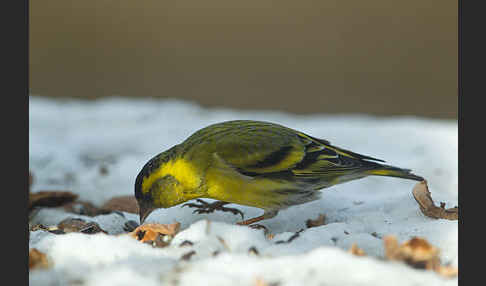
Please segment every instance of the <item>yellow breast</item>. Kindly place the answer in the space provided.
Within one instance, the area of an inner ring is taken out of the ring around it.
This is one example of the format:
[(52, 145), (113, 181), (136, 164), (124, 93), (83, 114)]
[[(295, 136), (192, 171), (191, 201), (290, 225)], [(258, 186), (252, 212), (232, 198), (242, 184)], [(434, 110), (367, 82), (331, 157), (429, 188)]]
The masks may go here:
[(241, 175), (233, 171), (212, 168), (208, 170), (205, 177), (207, 188), (207, 196), (210, 198), (222, 201), (255, 207), (266, 209), (279, 205), (283, 198), (273, 191), (284, 188), (287, 184), (283, 181), (279, 181), (267, 179), (256, 179)]

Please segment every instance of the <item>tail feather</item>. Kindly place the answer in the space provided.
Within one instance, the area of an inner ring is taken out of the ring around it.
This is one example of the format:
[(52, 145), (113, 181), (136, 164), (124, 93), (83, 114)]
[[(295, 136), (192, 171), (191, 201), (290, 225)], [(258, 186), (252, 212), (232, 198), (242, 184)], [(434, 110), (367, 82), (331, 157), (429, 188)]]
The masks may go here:
[(371, 175), (395, 177), (407, 179), (418, 181), (424, 181), (425, 179), (412, 173), (410, 169), (406, 169), (398, 168), (393, 166), (385, 165), (380, 165), (378, 168), (367, 171), (367, 173)]

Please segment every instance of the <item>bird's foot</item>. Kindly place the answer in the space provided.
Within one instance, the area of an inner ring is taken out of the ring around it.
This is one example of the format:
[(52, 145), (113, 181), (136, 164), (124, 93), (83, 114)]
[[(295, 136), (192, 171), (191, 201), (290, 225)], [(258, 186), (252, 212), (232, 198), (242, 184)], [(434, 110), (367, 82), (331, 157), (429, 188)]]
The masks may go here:
[(228, 202), (218, 201), (211, 203), (206, 202), (200, 199), (195, 200), (201, 204), (191, 203), (187, 203), (181, 206), (182, 207), (186, 206), (197, 209), (192, 212), (195, 213), (201, 214), (206, 213), (211, 213), (215, 211), (215, 210), (219, 210), (225, 212), (230, 212), (234, 214), (235, 215), (240, 214), (243, 220), (244, 218), (244, 213), (239, 210), (235, 208), (228, 208), (223, 206), (230, 203)]

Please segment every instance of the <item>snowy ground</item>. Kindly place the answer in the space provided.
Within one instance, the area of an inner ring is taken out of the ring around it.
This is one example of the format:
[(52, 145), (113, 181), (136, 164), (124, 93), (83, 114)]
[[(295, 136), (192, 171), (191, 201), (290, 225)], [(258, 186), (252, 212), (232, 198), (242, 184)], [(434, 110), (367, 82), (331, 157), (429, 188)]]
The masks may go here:
[[(257, 285), (258, 280), (282, 285), (457, 285), (457, 278), (446, 279), (431, 271), (417, 270), (400, 263), (384, 261), (383, 236), (392, 233), (402, 242), (414, 236), (423, 237), (440, 249), (442, 263), (458, 264), (458, 221), (437, 220), (426, 217), (421, 213), (411, 193), (416, 182), (393, 178), (369, 177), (326, 189), (321, 200), (289, 208), (270, 220), (261, 222), (276, 236), (270, 241), (261, 231), (233, 224), (242, 218), (228, 213), (192, 214), (192, 209), (176, 207), (155, 211), (148, 217), (147, 222), (170, 223), (181, 222), (181, 231), (167, 248), (153, 248), (125, 235), (85, 234), (75, 233), (57, 235), (42, 231), (31, 232), (29, 246), (46, 253), (54, 265), (47, 270), (30, 271), (30, 285), (196, 285)], [(169, 100), (134, 100), (115, 98), (92, 101), (57, 101), (34, 96), (29, 97), (29, 167), (35, 177), (32, 192), (44, 190), (68, 190), (79, 195), (81, 199), (100, 205), (115, 196), (132, 195), (135, 177), (145, 162), (155, 155), (182, 141), (196, 130), (216, 122), (237, 119), (251, 119), (275, 122), (327, 140), (336, 145), (359, 153), (386, 160), (388, 164), (413, 169), (415, 173), (426, 178), (434, 201), (447, 203), (447, 207), (458, 205), (457, 122), (406, 117), (379, 118), (360, 115), (326, 115), (300, 116), (275, 112), (244, 112), (225, 109), (205, 109), (191, 103)], [(138, 215), (125, 213), (125, 218), (115, 214), (85, 217), (51, 209), (43, 209), (34, 218), (34, 222), (53, 226), (66, 217), (79, 217), (96, 222), (111, 234), (123, 234), (122, 226), (127, 219), (138, 221)], [(321, 213), (326, 215), (327, 225), (306, 229), (305, 220), (314, 219)], [(261, 215), (261, 209), (231, 205), (245, 212), (245, 218)], [(346, 252), (354, 242), (365, 251), (366, 257), (354, 256)], [(303, 228), (301, 235), (290, 243), (274, 243), (286, 239)], [(189, 261), (181, 261), (180, 257), (192, 250), (196, 252)], [(178, 246), (184, 240), (193, 241), (193, 246)], [(108, 168), (108, 174), (100, 175), (100, 166)], [(247, 252), (254, 246), (260, 255)]]

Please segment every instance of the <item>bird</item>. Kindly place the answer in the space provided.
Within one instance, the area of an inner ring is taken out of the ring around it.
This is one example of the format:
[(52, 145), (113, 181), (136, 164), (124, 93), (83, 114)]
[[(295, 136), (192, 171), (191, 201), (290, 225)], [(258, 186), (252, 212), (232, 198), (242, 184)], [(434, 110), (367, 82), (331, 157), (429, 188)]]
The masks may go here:
[[(321, 190), (339, 184), (371, 176), (385, 176), (420, 181), (424, 181), (423, 177), (413, 174), (411, 170), (383, 164), (383, 160), (363, 155), (332, 145), (329, 141), (313, 137), (307, 134), (276, 123), (250, 120), (231, 120), (210, 125), (195, 132), (184, 141), (153, 157), (142, 167), (135, 180), (134, 192), (139, 208), (140, 223), (143, 224), (148, 215), (157, 209), (168, 208), (185, 203), (182, 206), (195, 207), (197, 213), (209, 213), (216, 210), (229, 211), (244, 217), (241, 211), (223, 206), (230, 203), (263, 209), (263, 215), (237, 222), (240, 225), (250, 225), (257, 222), (275, 217), (280, 210), (321, 199)], [(212, 203), (205, 202), (202, 198), (217, 200)], [(186, 203), (195, 199), (200, 204)]]

